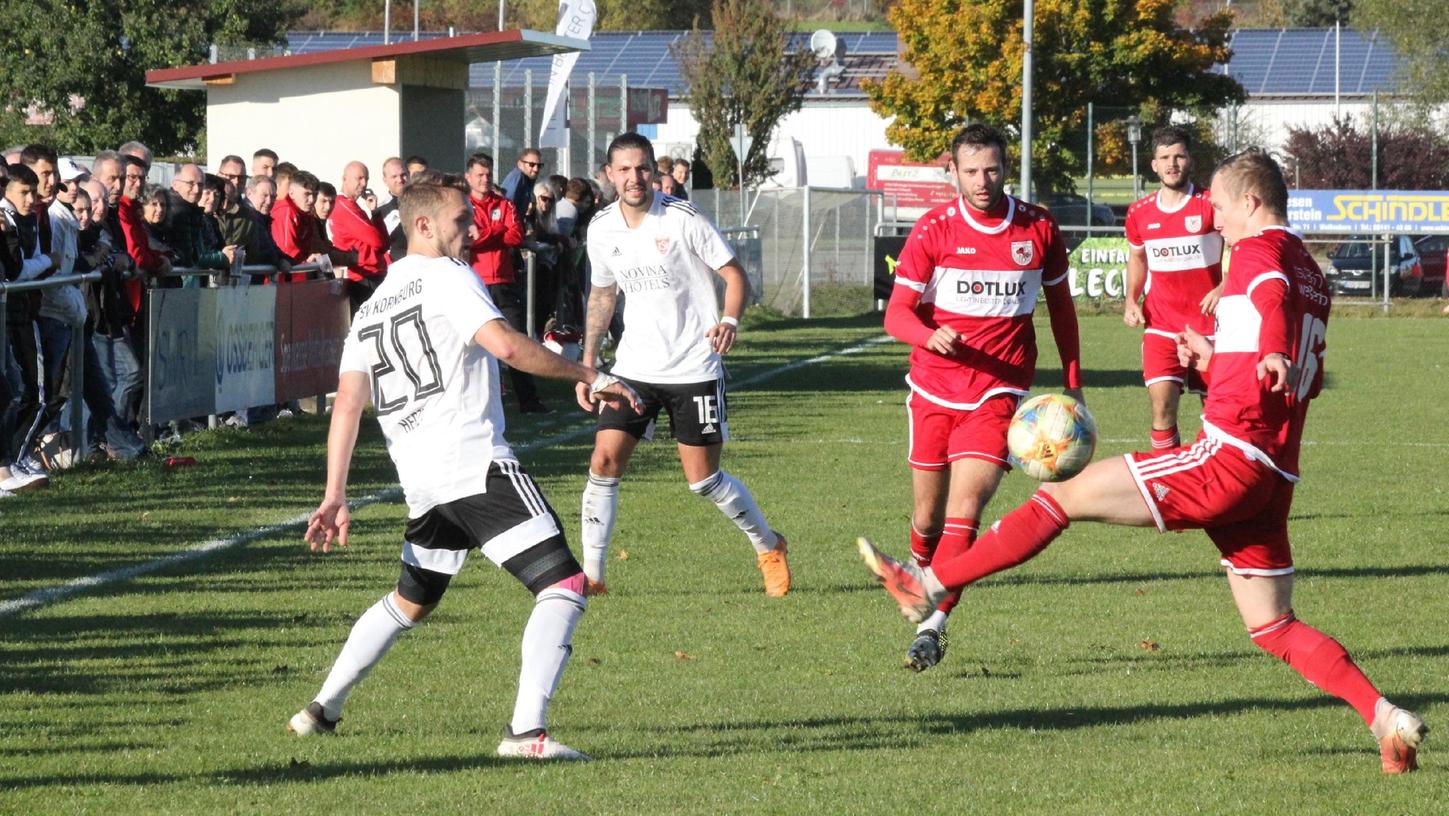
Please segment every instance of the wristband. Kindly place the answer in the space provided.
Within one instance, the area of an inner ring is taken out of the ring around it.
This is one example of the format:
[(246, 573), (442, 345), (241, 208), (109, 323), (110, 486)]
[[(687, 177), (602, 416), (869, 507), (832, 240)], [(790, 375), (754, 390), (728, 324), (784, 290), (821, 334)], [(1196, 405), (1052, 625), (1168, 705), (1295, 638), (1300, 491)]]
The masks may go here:
[(725, 316), (720, 319), (720, 323), (728, 325), (737, 329), (739, 325), (739, 319), (729, 316)]
[(590, 386), (590, 395), (597, 394), (604, 389), (618, 382), (618, 378), (605, 372), (599, 372)]

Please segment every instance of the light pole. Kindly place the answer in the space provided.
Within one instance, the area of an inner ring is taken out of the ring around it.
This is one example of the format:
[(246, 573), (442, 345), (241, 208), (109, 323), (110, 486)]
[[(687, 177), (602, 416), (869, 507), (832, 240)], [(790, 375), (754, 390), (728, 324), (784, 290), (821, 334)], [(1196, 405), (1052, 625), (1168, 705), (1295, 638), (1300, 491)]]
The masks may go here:
[(1141, 138), (1141, 123), (1139, 117), (1134, 114), (1127, 119), (1127, 137), (1131, 146), (1134, 201), (1142, 196), (1138, 166), (1138, 148)]

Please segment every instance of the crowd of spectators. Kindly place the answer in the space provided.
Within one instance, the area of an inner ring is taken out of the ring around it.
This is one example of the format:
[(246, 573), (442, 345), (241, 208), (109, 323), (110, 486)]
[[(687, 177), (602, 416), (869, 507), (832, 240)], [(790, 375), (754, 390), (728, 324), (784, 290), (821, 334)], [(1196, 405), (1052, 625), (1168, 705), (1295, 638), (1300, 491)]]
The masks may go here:
[[(195, 164), (182, 164), (164, 187), (150, 182), (153, 152), (138, 141), (96, 154), (87, 167), (39, 143), (7, 150), (0, 165), (0, 256), (5, 282), (16, 283), (95, 272), (101, 279), (9, 294), (6, 300), (5, 353), (0, 362), (0, 498), (48, 485), (49, 471), (63, 464), (70, 410), (84, 412), (89, 450), (71, 451), (71, 458), (130, 460), (143, 455), (156, 429), (144, 428), (141, 408), (146, 352), (146, 287), (195, 287), (209, 280), (224, 285), (283, 285), (314, 275), (342, 277), (354, 313), (382, 280), (391, 260), (407, 254), (397, 198), (412, 179), (451, 184), (468, 193), (478, 228), (471, 264), (508, 320), (522, 332), (528, 326), (525, 252), (533, 258), (535, 335), (562, 344), (578, 341), (588, 284), (584, 246), (589, 221), (614, 195), (602, 172), (594, 179), (549, 175), (539, 149), (525, 149), (498, 184), (491, 155), (469, 155), (461, 174), (442, 173), (421, 156), (391, 157), (381, 167), (385, 196), (374, 193), (365, 163), (347, 162), (336, 186), (262, 148), (250, 158), (227, 154), (212, 173)], [(661, 159), (655, 186), (670, 195), (687, 198), (688, 161)], [(550, 413), (527, 373), (511, 373), (512, 391), (523, 413)], [(83, 394), (72, 400), (69, 348), (75, 325), (83, 325)]]

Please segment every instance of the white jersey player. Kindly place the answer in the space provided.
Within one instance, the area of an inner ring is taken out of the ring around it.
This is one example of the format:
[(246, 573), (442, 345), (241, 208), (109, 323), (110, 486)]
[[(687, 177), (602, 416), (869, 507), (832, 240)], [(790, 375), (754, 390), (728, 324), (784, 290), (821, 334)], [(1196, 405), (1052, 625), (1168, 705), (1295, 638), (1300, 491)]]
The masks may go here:
[[(668, 413), (685, 477), (694, 493), (709, 499), (744, 532), (755, 549), (767, 595), (786, 595), (791, 583), (784, 538), (771, 530), (749, 490), (737, 479), (720, 468), (721, 449), (727, 433), (722, 357), (733, 345), (749, 288), (744, 271), (715, 227), (687, 202), (655, 192), (651, 186), (655, 163), (651, 142), (636, 133), (624, 133), (609, 144), (607, 174), (620, 195), (617, 201), (596, 214), (589, 226), (588, 251), (592, 275), (583, 358), (584, 365), (594, 365), (620, 291), (626, 295), (623, 315), (624, 329), (613, 372), (640, 394), (644, 409), (638, 416), (606, 405), (601, 408), (585, 387), (577, 388), (580, 406), (599, 415), (595, 446), (582, 502), (582, 535), (586, 573), (594, 592), (604, 592), (604, 562), (617, 511), (620, 480), (638, 440), (651, 437), (660, 410)], [(724, 316), (719, 316), (714, 285), (715, 274), (725, 281)]]
[(402, 192), (400, 211), (410, 254), (392, 265), (386, 279), (358, 311), (343, 350), (338, 390), (328, 440), (326, 496), (309, 521), (305, 537), (314, 550), (346, 545), (350, 520), (345, 487), (362, 410), (371, 399), (409, 508), (398, 587), (361, 615), (315, 700), (290, 719), (288, 729), (298, 735), (333, 734), (349, 693), (386, 654), (398, 637), (434, 610), (473, 547), (519, 579), (536, 598), (524, 632), (518, 694), (498, 755), (539, 759), (588, 759), (583, 754), (553, 740), (546, 731), (546, 711), (570, 655), (572, 633), (585, 608), (585, 577), (569, 550), (557, 516), (507, 445), (499, 391), (498, 361), (543, 376), (580, 381), (594, 398), (618, 405), (637, 404), (637, 396), (615, 378), (557, 356), (509, 327), (462, 256), (475, 233), (472, 210), (460, 190), (421, 183)]

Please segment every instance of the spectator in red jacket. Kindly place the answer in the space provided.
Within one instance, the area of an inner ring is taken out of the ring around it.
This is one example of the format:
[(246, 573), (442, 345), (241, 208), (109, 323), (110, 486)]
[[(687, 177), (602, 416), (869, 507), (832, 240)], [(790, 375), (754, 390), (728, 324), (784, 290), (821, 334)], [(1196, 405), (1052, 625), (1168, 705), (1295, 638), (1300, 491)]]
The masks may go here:
[[(512, 261), (512, 249), (521, 246), (524, 239), (522, 225), (510, 200), (495, 193), (492, 182), (493, 162), (488, 154), (474, 153), (467, 161), (465, 178), (470, 189), (469, 201), (472, 206), (477, 234), (472, 244), (472, 268), (486, 286), (498, 310), (516, 331), (526, 332), (526, 294), (515, 273)], [(515, 368), (510, 373), (522, 413), (548, 413), (552, 411), (538, 399), (536, 386), (531, 375)]]
[(357, 201), (367, 188), (370, 176), (368, 169), (362, 162), (352, 161), (344, 168), (339, 196), (328, 220), (334, 246), (341, 250), (355, 252), (358, 260), (347, 269), (347, 287), (353, 314), (365, 302), (385, 276), (387, 264), (388, 237)]
[[(272, 209), (272, 235), (281, 254), (293, 265), (309, 262), (317, 258), (313, 250), (316, 237), (314, 233), (316, 220), (311, 214), (319, 182), (316, 176), (305, 171), (297, 171), (292, 174), (286, 197), (279, 197)], [(278, 275), (278, 282), (302, 280), (307, 276), (303, 273), (295, 273), (288, 275)]]
[[(146, 183), (147, 170), (144, 160), (128, 154), (123, 156), (124, 172), (118, 208), (118, 216), (127, 252), (140, 272), (158, 275), (171, 272), (171, 263), (166, 256), (152, 248), (149, 234), (145, 225), (140, 198)], [(125, 282), (125, 292), (130, 304), (134, 321), (141, 311), (143, 284), (138, 276)]]

